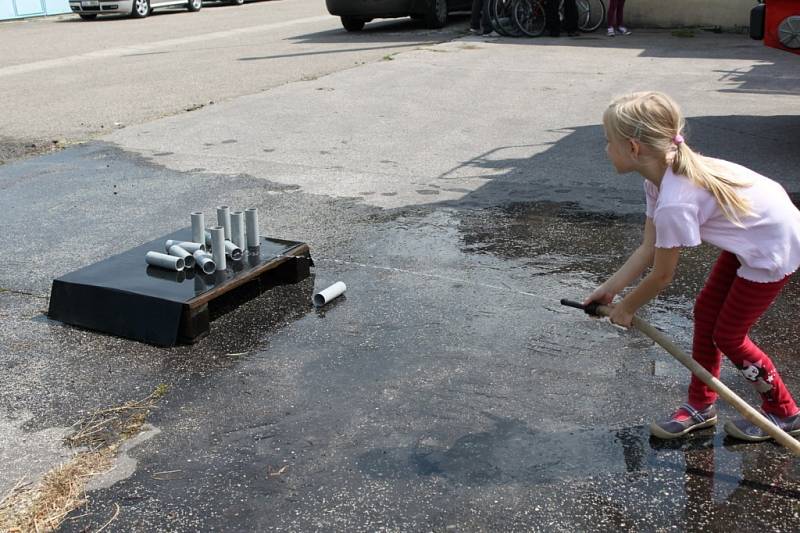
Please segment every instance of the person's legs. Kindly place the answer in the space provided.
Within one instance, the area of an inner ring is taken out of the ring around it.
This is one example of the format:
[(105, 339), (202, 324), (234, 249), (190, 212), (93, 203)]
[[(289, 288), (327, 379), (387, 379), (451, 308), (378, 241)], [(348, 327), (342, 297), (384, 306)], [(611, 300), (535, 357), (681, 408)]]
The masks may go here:
[(494, 29), (492, 24), (489, 10), (490, 6), (490, 0), (483, 0), (481, 20), (482, 32), (485, 34), (491, 33)]
[(625, 35), (630, 35), (631, 32), (624, 26), (623, 15), (625, 0), (617, 0), (615, 27), (618, 33)]
[[(692, 355), (697, 362), (717, 378), (720, 372), (721, 354), (714, 344), (713, 335), (717, 317), (726, 299), (728, 291), (736, 277), (736, 270), (741, 266), (736, 256), (728, 252), (722, 252), (712, 268), (711, 272), (703, 288), (697, 297), (694, 309), (694, 331)], [(687, 403), (675, 411), (670, 417), (660, 421), (653, 422), (650, 426), (651, 433), (659, 438), (668, 439), (680, 437), (696, 430), (715, 425), (717, 421), (717, 413), (713, 404), (716, 399), (716, 394), (697, 378), (692, 376), (689, 388)]]
[[(736, 272), (741, 265), (735, 255), (729, 252), (723, 251), (713, 266), (710, 274), (696, 300), (694, 308), (694, 325), (692, 355), (695, 360), (715, 377), (719, 378), (721, 362), (721, 352), (714, 343), (713, 335), (719, 314), (727, 297), (731, 286), (736, 278)], [(688, 403), (696, 409), (702, 409), (715, 402), (717, 395), (700, 380), (692, 374), (688, 395)]]
[(623, 15), (625, 0), (616, 0), (617, 7), (616, 8), (616, 22), (615, 27), (624, 28)]
[(544, 0), (544, 4), (546, 25), (546, 29), (549, 35), (554, 37), (558, 37), (560, 33), (559, 4), (559, 0)]
[(481, 22), (481, 17), (483, 9), (484, 0), (472, 0), (472, 6), (470, 24), (470, 29), (475, 30), (480, 30)]
[(617, 18), (617, 11), (619, 0), (609, 0), (607, 12), (608, 27), (613, 28), (618, 25)]
[(563, 22), (564, 30), (570, 34), (574, 34), (578, 32), (578, 14), (576, 0), (564, 0), (564, 18)]
[(714, 343), (734, 364), (750, 382), (763, 398), (762, 409), (765, 413), (782, 418), (790, 417), (798, 413), (798, 408), (771, 360), (748, 336), (750, 328), (770, 306), (788, 280), (788, 276), (782, 280), (770, 283), (758, 283), (738, 277), (734, 280), (724, 304), (717, 319), (713, 335)]

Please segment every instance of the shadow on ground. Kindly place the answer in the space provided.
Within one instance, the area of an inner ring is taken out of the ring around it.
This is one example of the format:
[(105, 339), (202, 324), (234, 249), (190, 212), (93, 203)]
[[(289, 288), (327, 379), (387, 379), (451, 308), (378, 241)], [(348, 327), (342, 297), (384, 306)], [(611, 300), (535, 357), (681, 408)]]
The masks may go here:
[[(620, 213), (643, 213), (644, 199), (640, 177), (616, 175), (605, 155), (605, 140), (602, 125), (567, 128), (569, 133), (545, 150), (531, 157), (509, 157), (507, 153), (526, 146), (499, 147), (466, 161), (438, 176), (437, 180), (446, 183), (451, 176), (479, 175), (490, 181), (486, 184), (456, 200), (434, 205), (475, 208), (517, 203), (549, 201), (563, 203), (575, 202), (583, 209)], [(688, 118), (685, 137), (694, 150), (707, 155), (736, 162), (778, 181), (791, 193), (800, 192), (800, 152), (795, 150), (795, 139), (800, 138), (800, 115), (776, 115), (772, 116), (705, 116)], [(486, 168), (495, 172), (486, 177)], [(470, 172), (478, 168), (482, 172)]]

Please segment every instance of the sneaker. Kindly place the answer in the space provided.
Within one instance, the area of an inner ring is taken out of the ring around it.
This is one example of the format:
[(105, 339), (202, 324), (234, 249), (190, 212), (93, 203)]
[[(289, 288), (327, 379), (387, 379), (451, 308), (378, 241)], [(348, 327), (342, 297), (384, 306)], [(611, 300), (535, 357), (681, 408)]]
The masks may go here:
[[(746, 419), (743, 418), (732, 421), (727, 421), (724, 426), (726, 433), (734, 438), (746, 441), (757, 442), (769, 440), (773, 437), (763, 430), (763, 429)], [(800, 413), (787, 417), (780, 417), (768, 413), (764, 413), (766, 418), (790, 435), (795, 436), (800, 436)]]
[(621, 26), (616, 29), (616, 33), (620, 35), (631, 35), (632, 32), (625, 27)]
[(481, 32), (480, 28), (471, 28), (469, 29), (470, 33), (476, 34), (481, 33)]
[(610, 37), (614, 37), (615, 35), (615, 31), (613, 27), (609, 27), (607, 30), (607, 36)]
[(685, 435), (693, 431), (713, 426), (717, 423), (717, 410), (713, 404), (700, 411), (687, 404), (683, 404), (668, 420), (652, 422), (650, 426), (651, 435), (664, 439), (674, 439)]

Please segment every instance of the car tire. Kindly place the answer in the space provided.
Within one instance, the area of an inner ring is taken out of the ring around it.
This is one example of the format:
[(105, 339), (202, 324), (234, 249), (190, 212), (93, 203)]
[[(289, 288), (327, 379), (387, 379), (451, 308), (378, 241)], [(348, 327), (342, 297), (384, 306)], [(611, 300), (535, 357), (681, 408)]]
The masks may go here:
[(97, 14), (79, 14), (80, 18), (84, 20), (94, 20), (97, 18)]
[(202, 0), (189, 0), (188, 6), (188, 11), (192, 12), (196, 12), (201, 10), (202, 6)]
[(355, 17), (345, 16), (341, 16), (341, 22), (344, 28), (349, 32), (355, 32), (360, 31), (363, 29), (366, 22), (364, 19)]
[(444, 27), (446, 25), (448, 12), (447, 0), (428, 0), (429, 4), (428, 9), (424, 17), (425, 25), (429, 28), (433, 28), (435, 29)]
[(131, 14), (130, 16), (134, 18), (142, 18), (147, 17), (150, 13), (151, 9), (149, 0), (134, 0), (133, 2)]
[(229, 3), (233, 5), (243, 5), (245, 2), (245, 0), (230, 0)]

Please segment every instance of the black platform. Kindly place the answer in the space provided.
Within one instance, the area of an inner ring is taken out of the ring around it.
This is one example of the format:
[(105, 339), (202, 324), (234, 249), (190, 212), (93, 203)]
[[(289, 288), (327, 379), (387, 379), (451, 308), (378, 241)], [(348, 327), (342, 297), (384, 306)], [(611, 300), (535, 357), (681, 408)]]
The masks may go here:
[(276, 285), (299, 282), (309, 276), (312, 262), (308, 245), (304, 243), (262, 237), (260, 248), (247, 250), (240, 262), (227, 261), (227, 270), (208, 275), (195, 268), (176, 273), (145, 264), (145, 254), (149, 251), (165, 252), (165, 240), (191, 240), (191, 228), (185, 228), (173, 233), (70, 273), (53, 280), (48, 316), (54, 320), (148, 343), (165, 346), (194, 342), (208, 333), (211, 315), (235, 307)]

